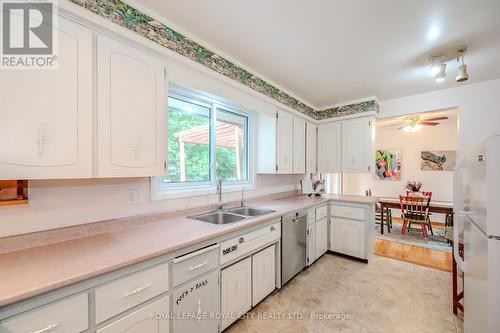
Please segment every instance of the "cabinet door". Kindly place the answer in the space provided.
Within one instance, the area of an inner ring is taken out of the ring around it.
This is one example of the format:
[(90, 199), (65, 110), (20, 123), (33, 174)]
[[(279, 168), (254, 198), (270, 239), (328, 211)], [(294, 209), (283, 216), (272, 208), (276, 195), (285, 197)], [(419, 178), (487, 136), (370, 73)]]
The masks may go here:
[(375, 162), (371, 159), (373, 146), (372, 125), (372, 118), (356, 118), (358, 119), (347, 120), (342, 123), (342, 172), (365, 173), (370, 172), (372, 168), (371, 164)]
[(307, 233), (307, 252), (306, 265), (309, 266), (316, 260), (316, 224), (314, 223), (309, 225), (308, 224)]
[(326, 252), (328, 248), (328, 229), (327, 218), (324, 218), (316, 222), (315, 227), (316, 225), (316, 231), (315, 229), (316, 235), (316, 239), (315, 248), (316, 258), (318, 258)]
[(275, 264), (276, 266), (275, 255), (275, 246), (273, 245), (263, 250), (252, 256), (252, 306), (256, 305), (274, 290), (276, 285)]
[(340, 122), (333, 122), (318, 126), (318, 171), (325, 173), (337, 173), (341, 171), (341, 127)]
[(223, 317), (221, 321), (221, 329), (224, 329), (237, 320), (238, 314), (243, 314), (250, 310), (252, 305), (251, 280), (252, 276), (251, 269), (251, 258), (247, 258), (221, 271), (221, 310)]
[(303, 119), (298, 117), (294, 117), (293, 124), (293, 173), (299, 174), (301, 173), (305, 173), (306, 161), (306, 123)]
[(317, 134), (317, 126), (309, 122), (308, 121), (306, 128), (306, 173), (315, 173), (317, 170), (317, 159), (316, 161), (317, 154), (316, 150)]
[(39, 70), (33, 69), (1, 70), (0, 88), (2, 95), (0, 101), (0, 179), (20, 179), (79, 178), (92, 177), (92, 32), (80, 25), (62, 17), (58, 17), (58, 26), (53, 30), (58, 39), (57, 56), (57, 68)]
[(331, 250), (337, 252), (361, 258), (365, 258), (365, 240), (364, 221), (359, 221), (335, 217), (331, 217), (331, 224), (330, 236), (331, 244)]
[(167, 109), (165, 99), (167, 93), (165, 64), (160, 60), (137, 49), (105, 36), (98, 36), (98, 177), (125, 177), (158, 176), (164, 175), (165, 171), (166, 151), (166, 133), (167, 129), (166, 118)]
[(186, 332), (193, 333), (218, 333), (218, 320), (212, 315), (218, 313), (219, 305), (219, 294), (218, 271), (206, 275), (183, 287), (176, 289), (173, 293), (173, 314), (175, 319), (173, 319), (173, 332), (182, 333)]
[(293, 126), (293, 117), (290, 113), (278, 111), (277, 116), (277, 137), (276, 141), (277, 161), (277, 173), (292, 173), (293, 171)]
[(163, 318), (151, 319), (151, 314), (157, 314), (161, 315), (169, 313), (169, 297), (164, 297), (116, 321), (102, 328), (97, 330), (97, 333), (169, 333), (169, 322), (168, 318)]

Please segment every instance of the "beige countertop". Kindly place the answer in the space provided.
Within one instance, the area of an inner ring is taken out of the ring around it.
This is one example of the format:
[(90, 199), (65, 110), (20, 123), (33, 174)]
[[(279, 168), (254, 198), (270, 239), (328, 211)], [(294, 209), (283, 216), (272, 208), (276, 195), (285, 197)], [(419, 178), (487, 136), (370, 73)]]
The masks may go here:
[(264, 216), (245, 220), (227, 225), (215, 225), (182, 217), (174, 217), (146, 224), (41, 246), (0, 254), (0, 307), (4, 306), (91, 278), (177, 250), (270, 220), (295, 210), (315, 206), (332, 200), (363, 204), (373, 204), (378, 200), (373, 197), (334, 195), (319, 197), (295, 196), (271, 200), (252, 200), (251, 206), (275, 210), (275, 212)]

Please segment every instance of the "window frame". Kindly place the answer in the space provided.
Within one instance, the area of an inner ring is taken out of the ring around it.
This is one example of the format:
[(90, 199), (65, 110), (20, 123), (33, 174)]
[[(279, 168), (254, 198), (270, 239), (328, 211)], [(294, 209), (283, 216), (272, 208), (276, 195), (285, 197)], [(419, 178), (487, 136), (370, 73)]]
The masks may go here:
[(175, 89), (171, 89), (168, 94), (168, 98), (172, 97), (177, 99), (198, 105), (209, 108), (209, 126), (210, 134), (209, 151), (210, 157), (209, 170), (210, 176), (208, 181), (166, 183), (163, 181), (164, 177), (151, 177), (151, 200), (158, 200), (215, 194), (217, 186), (216, 181), (216, 137), (215, 126), (217, 118), (217, 108), (225, 111), (246, 117), (245, 143), (246, 147), (246, 165), (247, 180), (237, 181), (223, 181), (223, 186), (224, 192), (230, 192), (239, 191), (243, 188), (248, 189), (255, 189), (256, 174), (255, 148), (255, 132), (254, 119), (255, 113), (239, 106), (233, 105), (220, 99), (207, 98), (206, 96), (190, 91), (186, 91)]

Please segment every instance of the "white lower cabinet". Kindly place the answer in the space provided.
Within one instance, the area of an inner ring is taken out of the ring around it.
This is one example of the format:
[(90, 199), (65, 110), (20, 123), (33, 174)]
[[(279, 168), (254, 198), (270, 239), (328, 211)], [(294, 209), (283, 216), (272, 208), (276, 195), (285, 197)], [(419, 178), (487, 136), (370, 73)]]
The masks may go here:
[(307, 249), (306, 266), (310, 266), (316, 259), (316, 225), (314, 221), (312, 224), (308, 225), (307, 230), (307, 245), (306, 247)]
[(365, 258), (365, 238), (364, 221), (335, 217), (331, 217), (331, 227), (330, 232), (331, 246), (330, 250), (360, 258)]
[[(169, 321), (167, 315), (169, 311), (169, 300), (168, 296), (160, 299), (150, 304), (145, 306), (134, 312), (98, 330), (97, 333), (169, 333)], [(152, 319), (152, 314), (154, 315)]]
[(326, 217), (322, 219), (315, 222), (315, 255), (316, 259), (323, 255), (328, 249), (328, 226), (327, 219)]
[(221, 275), (221, 309), (222, 315), (221, 326), (221, 330), (224, 329), (237, 320), (239, 315), (247, 312), (252, 306), (252, 281), (251, 283), (252, 275), (251, 258), (249, 257), (237, 263), (222, 270)]
[(173, 333), (218, 333), (218, 320), (215, 315), (218, 311), (219, 305), (219, 294), (218, 271), (214, 271), (188, 284), (177, 289), (173, 293), (173, 309), (172, 313), (174, 317), (173, 322)]
[(86, 293), (67, 298), (18, 315), (12, 318), (0, 322), (0, 332), (4, 333), (31, 332), (39, 332), (62, 333), (69, 332), (76, 333), (85, 331), (88, 327), (88, 296)]
[(275, 246), (273, 245), (263, 250), (252, 256), (252, 306), (255, 306), (276, 288), (276, 277), (275, 270), (276, 272), (275, 261)]

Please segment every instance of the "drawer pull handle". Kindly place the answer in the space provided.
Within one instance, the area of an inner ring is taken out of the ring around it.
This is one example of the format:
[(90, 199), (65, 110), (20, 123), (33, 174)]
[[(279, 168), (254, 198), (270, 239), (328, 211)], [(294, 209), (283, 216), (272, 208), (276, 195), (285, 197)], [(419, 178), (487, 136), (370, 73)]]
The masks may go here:
[(271, 226), (270, 230), (273, 231), (277, 230), (276, 229), (276, 227), (275, 226)]
[(208, 264), (208, 261), (206, 261), (204, 262), (194, 266), (190, 266), (189, 269), (189, 271), (194, 271), (198, 269), (203, 267), (204, 266)]
[(49, 331), (55, 328), (59, 327), (59, 324), (55, 323), (57, 324), (51, 324), (44, 328), (38, 330), (30, 331), (30, 333), (44, 333)]
[(122, 296), (124, 298), (140, 293), (148, 289), (154, 285), (151, 283), (147, 283), (147, 284), (136, 289), (128, 292), (124, 292)]

